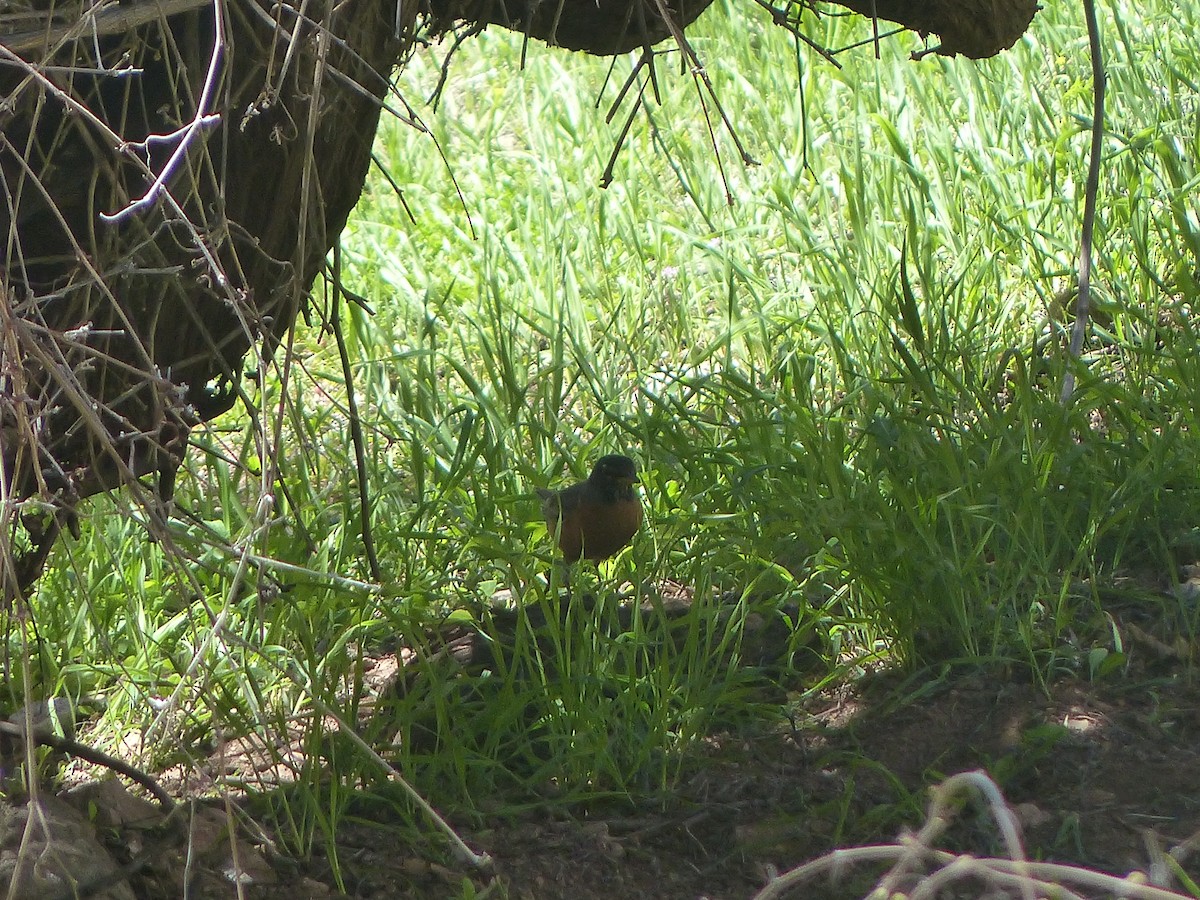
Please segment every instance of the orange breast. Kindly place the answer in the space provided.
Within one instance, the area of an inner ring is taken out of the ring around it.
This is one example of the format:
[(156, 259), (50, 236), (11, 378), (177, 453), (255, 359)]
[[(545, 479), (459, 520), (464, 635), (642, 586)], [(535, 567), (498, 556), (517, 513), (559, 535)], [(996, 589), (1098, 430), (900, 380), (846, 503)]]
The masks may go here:
[(572, 563), (584, 558), (598, 562), (615, 554), (628, 544), (640, 527), (643, 517), (641, 504), (633, 493), (613, 499), (583, 483), (559, 492), (539, 489), (538, 494), (542, 501), (542, 510), (550, 533), (557, 536), (559, 547), (566, 561)]
[(572, 562), (582, 557), (595, 561), (600, 561), (614, 555), (629, 543), (640, 527), (643, 515), (641, 504), (635, 499), (622, 499), (615, 502), (606, 503), (584, 502), (575, 512), (570, 530), (564, 527), (561, 534), (560, 545), (566, 558)]

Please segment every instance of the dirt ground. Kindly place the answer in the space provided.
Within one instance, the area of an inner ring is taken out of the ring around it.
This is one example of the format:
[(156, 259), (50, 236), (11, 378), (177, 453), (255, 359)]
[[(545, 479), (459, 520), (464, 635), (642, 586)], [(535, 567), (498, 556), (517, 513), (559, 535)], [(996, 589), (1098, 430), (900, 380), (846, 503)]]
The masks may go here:
[[(678, 810), (610, 820), (528, 824), (495, 832), (477, 842), (496, 858), (496, 878), (512, 897), (542, 897), (749, 898), (774, 874), (838, 848), (894, 839), (904, 828), (918, 829), (925, 820), (928, 787), (952, 773), (983, 768), (996, 778), (1019, 816), (1029, 857), (1077, 863), (1120, 875), (1149, 868), (1158, 855), (1176, 849), (1192, 878), (1200, 867), (1187, 858), (1187, 841), (1200, 833), (1200, 766), (1197, 754), (1199, 691), (1180, 677), (1167, 677), (1137, 685), (1061, 683), (1047, 695), (1035, 686), (979, 676), (960, 683), (928, 684), (925, 695), (898, 704), (895, 684), (879, 683), (823, 699), (795, 732), (713, 744), (715, 763), (680, 791)], [(982, 817), (970, 818), (946, 837), (950, 848), (985, 855), (1001, 853), (996, 830)], [(836, 898), (865, 896), (885, 866), (876, 865), (790, 896)]]
[[(1090, 682), (1064, 680), (1046, 689), (992, 672), (907, 679), (884, 675), (826, 694), (794, 711), (794, 727), (711, 739), (691, 777), (680, 786), (668, 808), (580, 812), (574, 817), (539, 814), (460, 831), (471, 847), (493, 857), (491, 872), (474, 872), (432, 852), (390, 841), (387, 823), (343, 824), (340, 833), (339, 872), (350, 897), (651, 898), (751, 898), (775, 874), (840, 848), (891, 840), (925, 822), (930, 786), (955, 773), (984, 768), (1002, 789), (1021, 826), (1029, 858), (1073, 863), (1119, 875), (1138, 869), (1164, 881), (1174, 860), (1193, 879), (1200, 876), (1192, 845), (1200, 843), (1199, 691), (1184, 660)], [(116, 864), (96, 897), (164, 898), (188, 897), (238, 897), (234, 872), (241, 870), (241, 897), (268, 899), (338, 897), (332, 867), (320, 851), (304, 862), (272, 857), (269, 829), (247, 821), (236, 870), (227, 851), (225, 809), (202, 809), (189, 816), (190, 842), (171, 837), (156, 809), (112, 782), (106, 791), (76, 792), (65, 805), (81, 811)], [(990, 817), (966, 809), (941, 842), (943, 848), (986, 856), (1004, 853)], [(886, 865), (852, 866), (786, 896), (838, 899), (866, 896)], [(1019, 897), (994, 887), (960, 887), (939, 897)], [(11, 865), (16, 831), (0, 842), (0, 871)], [(23, 896), (52, 897), (43, 884)]]

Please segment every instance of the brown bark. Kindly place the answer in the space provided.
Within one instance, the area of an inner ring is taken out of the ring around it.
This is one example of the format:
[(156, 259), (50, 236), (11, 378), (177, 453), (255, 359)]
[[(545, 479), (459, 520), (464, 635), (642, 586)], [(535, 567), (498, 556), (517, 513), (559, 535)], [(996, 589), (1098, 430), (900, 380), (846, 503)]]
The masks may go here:
[[(592, 0), (431, 0), (431, 8), (437, 21), (492, 24), (528, 34), (551, 45), (607, 56), (653, 45), (672, 36), (662, 12), (665, 8), (680, 26), (686, 27), (710, 5), (710, 0)], [(1036, 0), (835, 0), (840, 5), (869, 18), (875, 16), (921, 34), (941, 37), (933, 52), (949, 56), (959, 54), (972, 58), (987, 58), (1009, 47), (1025, 32), (1038, 8)]]
[(711, 4), (711, 0), (650, 0), (432, 0), (431, 8), (437, 23), (465, 22), (476, 25), (494, 25), (520, 32), (550, 45), (599, 55), (613, 55), (656, 44), (669, 38), (673, 32), (663, 13), (670, 15), (678, 27), (683, 28), (690, 24)]
[[(380, 0), (310, 1), (307, 22), (298, 22), (291, 8), (278, 8), (277, 23), (253, 0), (232, 1), (215, 67), (211, 65), (217, 35), (211, 5), (114, 33), (100, 17), (99, 60), (87, 22), (24, 52), (50, 69), (22, 68), (11, 51), (0, 73), (0, 233), (8, 237), (0, 261), (0, 497), (18, 501), (35, 495), (58, 510), (57, 521), (27, 515), (24, 525), (36, 547), (21, 560), (0, 554), (0, 587), (9, 599), (35, 577), (44, 551), (79, 499), (153, 472), (168, 496), (192, 426), (229, 408), (238, 398), (244, 357), (253, 345), (270, 355), (308, 301), (308, 291), (361, 191), (388, 77), (408, 43), (394, 38), (396, 4)], [(218, 75), (211, 111), (220, 117), (194, 135), (164, 197), (120, 222), (103, 219), (141, 197), (182, 141), (177, 130), (195, 120), (209, 68)], [(138, 67), (134, 75), (98, 71), (126, 63)], [(5, 515), (5, 547), (18, 524)], [(412, 35), (415, 3), (402, 30)], [(139, 5), (110, 6), (117, 15)]]
[(1011, 47), (1026, 31), (1039, 7), (1036, 0), (838, 0), (839, 4), (868, 17), (874, 15), (901, 25), (924, 36), (934, 34), (940, 36), (940, 42), (933, 50), (941, 55), (952, 56), (960, 54), (975, 59), (987, 58)]

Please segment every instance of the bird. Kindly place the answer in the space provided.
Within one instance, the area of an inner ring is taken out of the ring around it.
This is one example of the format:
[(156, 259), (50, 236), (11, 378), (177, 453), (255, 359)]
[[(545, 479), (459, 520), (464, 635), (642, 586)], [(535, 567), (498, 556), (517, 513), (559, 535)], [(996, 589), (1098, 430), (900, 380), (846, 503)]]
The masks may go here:
[(599, 562), (614, 555), (630, 542), (642, 523), (643, 511), (633, 485), (640, 483), (635, 462), (627, 456), (612, 454), (600, 457), (587, 480), (558, 491), (538, 488), (542, 512), (551, 535), (556, 537), (565, 561), (570, 564), (583, 559)]

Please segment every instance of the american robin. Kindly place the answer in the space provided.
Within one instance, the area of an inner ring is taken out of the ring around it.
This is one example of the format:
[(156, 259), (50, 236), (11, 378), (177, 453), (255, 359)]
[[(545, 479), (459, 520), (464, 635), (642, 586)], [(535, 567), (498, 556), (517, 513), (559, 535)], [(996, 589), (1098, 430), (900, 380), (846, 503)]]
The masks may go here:
[(598, 562), (615, 554), (629, 543), (641, 525), (643, 512), (633, 485), (640, 482), (633, 459), (620, 455), (606, 455), (599, 459), (587, 481), (558, 491), (537, 488), (542, 504), (542, 511), (551, 535), (557, 535), (558, 543), (566, 561), (571, 564), (582, 558)]

